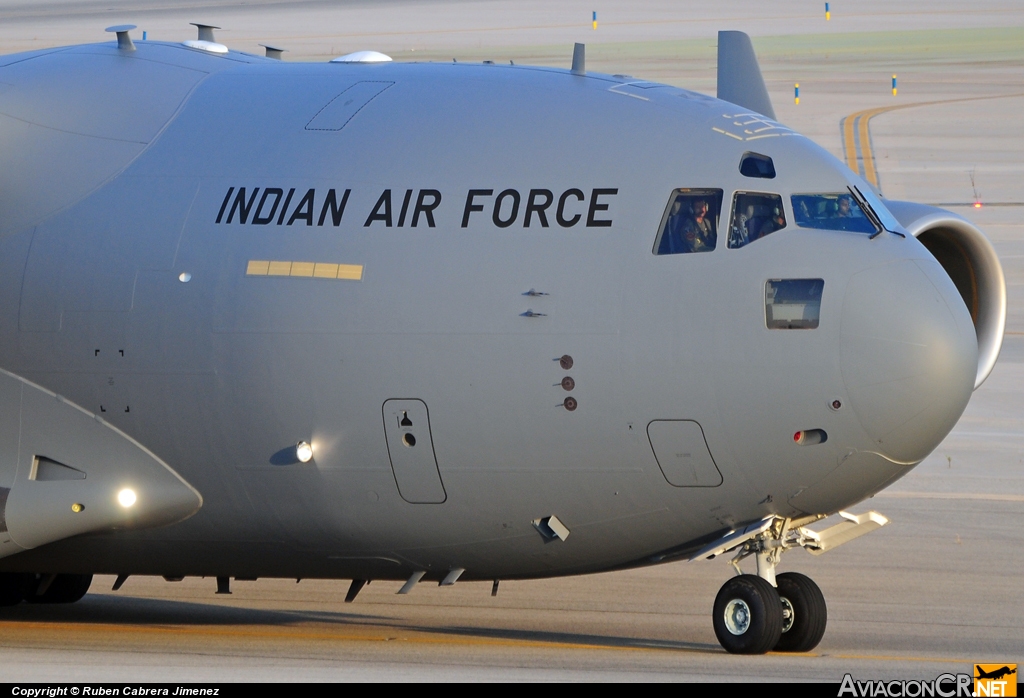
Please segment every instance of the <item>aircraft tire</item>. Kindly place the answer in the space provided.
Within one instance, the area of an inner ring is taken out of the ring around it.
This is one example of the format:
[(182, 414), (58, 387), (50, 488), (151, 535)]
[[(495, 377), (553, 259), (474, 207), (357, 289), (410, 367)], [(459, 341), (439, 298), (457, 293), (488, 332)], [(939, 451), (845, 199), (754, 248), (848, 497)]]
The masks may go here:
[(25, 575), (17, 573), (0, 573), (0, 607), (5, 607), (17, 605), (24, 599), (25, 593)]
[(41, 604), (74, 603), (81, 599), (87, 592), (91, 584), (94, 575), (64, 574), (59, 574), (42, 595), (27, 594), (25, 599), (28, 603)]
[[(808, 577), (799, 573), (789, 572), (777, 575), (776, 580), (778, 593), (784, 605), (788, 602), (793, 614), (792, 623), (789, 628), (784, 630), (774, 650), (786, 652), (806, 652), (815, 648), (823, 637), (827, 622), (827, 609), (823, 595), (818, 586)], [(788, 624), (784, 620), (783, 627)]]
[(713, 624), (716, 636), (725, 650), (734, 654), (764, 654), (776, 646), (781, 635), (783, 614), (779, 594), (771, 584), (756, 575), (741, 575), (731, 579), (722, 586), (715, 600), (713, 615)]

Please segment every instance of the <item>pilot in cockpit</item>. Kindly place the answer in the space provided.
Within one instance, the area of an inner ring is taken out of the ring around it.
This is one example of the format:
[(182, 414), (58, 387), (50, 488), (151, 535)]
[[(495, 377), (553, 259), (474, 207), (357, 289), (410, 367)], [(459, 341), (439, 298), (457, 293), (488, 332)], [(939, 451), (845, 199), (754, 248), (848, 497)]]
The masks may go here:
[(773, 209), (771, 216), (762, 224), (757, 234), (755, 239), (761, 238), (786, 226), (785, 216), (780, 204), (776, 205)]
[(705, 199), (696, 199), (693, 203), (693, 216), (687, 221), (684, 231), (684, 237), (692, 252), (712, 251), (716, 247), (717, 236), (712, 223), (707, 214), (710, 207)]

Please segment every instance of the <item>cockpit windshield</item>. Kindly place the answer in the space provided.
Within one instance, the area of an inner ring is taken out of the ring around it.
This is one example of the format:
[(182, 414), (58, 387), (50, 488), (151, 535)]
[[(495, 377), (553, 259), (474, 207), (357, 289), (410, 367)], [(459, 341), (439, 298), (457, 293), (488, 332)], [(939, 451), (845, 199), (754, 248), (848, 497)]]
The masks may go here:
[(808, 194), (792, 195), (793, 212), (796, 225), (800, 227), (874, 234), (879, 232), (875, 225), (855, 199), (848, 191), (840, 193)]

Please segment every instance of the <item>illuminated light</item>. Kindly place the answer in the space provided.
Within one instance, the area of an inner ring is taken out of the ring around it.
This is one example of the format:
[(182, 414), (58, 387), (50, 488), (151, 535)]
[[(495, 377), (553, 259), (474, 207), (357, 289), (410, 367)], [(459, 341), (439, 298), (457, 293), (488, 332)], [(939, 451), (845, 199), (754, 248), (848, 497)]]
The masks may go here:
[(296, 457), (300, 462), (305, 463), (309, 462), (313, 456), (313, 450), (311, 445), (305, 441), (301, 441), (296, 445), (295, 450)]
[(973, 204), (974, 208), (980, 208), (982, 207), (982, 203), (979, 201), (977, 201)]
[(83, 504), (75, 502), (71, 505), (71, 509), (74, 513), (78, 513), (82, 512), (85, 508)]
[(133, 489), (125, 488), (118, 493), (117, 498), (120, 505), (125, 508), (128, 508), (136, 504), (137, 498), (136, 494)]
[(187, 283), (191, 280), (192, 276), (189, 272), (183, 272), (178, 277), (179, 281), (183, 283)]

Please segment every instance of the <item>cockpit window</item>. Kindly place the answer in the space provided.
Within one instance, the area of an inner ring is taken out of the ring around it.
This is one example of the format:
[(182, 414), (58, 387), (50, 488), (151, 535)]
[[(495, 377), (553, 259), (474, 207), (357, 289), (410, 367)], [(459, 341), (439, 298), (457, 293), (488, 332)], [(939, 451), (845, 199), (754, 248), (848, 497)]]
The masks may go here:
[(654, 254), (665, 255), (713, 251), (716, 246), (719, 219), (723, 194), (722, 189), (677, 189), (673, 192), (662, 221), (661, 230), (654, 247)]
[(740, 248), (787, 226), (781, 195), (774, 194), (743, 192), (735, 193), (732, 216), (729, 231), (728, 247), (732, 249)]
[(879, 231), (849, 191), (841, 193), (811, 194), (798, 194), (792, 196), (793, 212), (796, 224), (800, 227), (874, 234)]
[(773, 161), (771, 157), (751, 152), (746, 152), (741, 159), (740, 170), (741, 174), (746, 177), (771, 179), (775, 178), (776, 174)]

